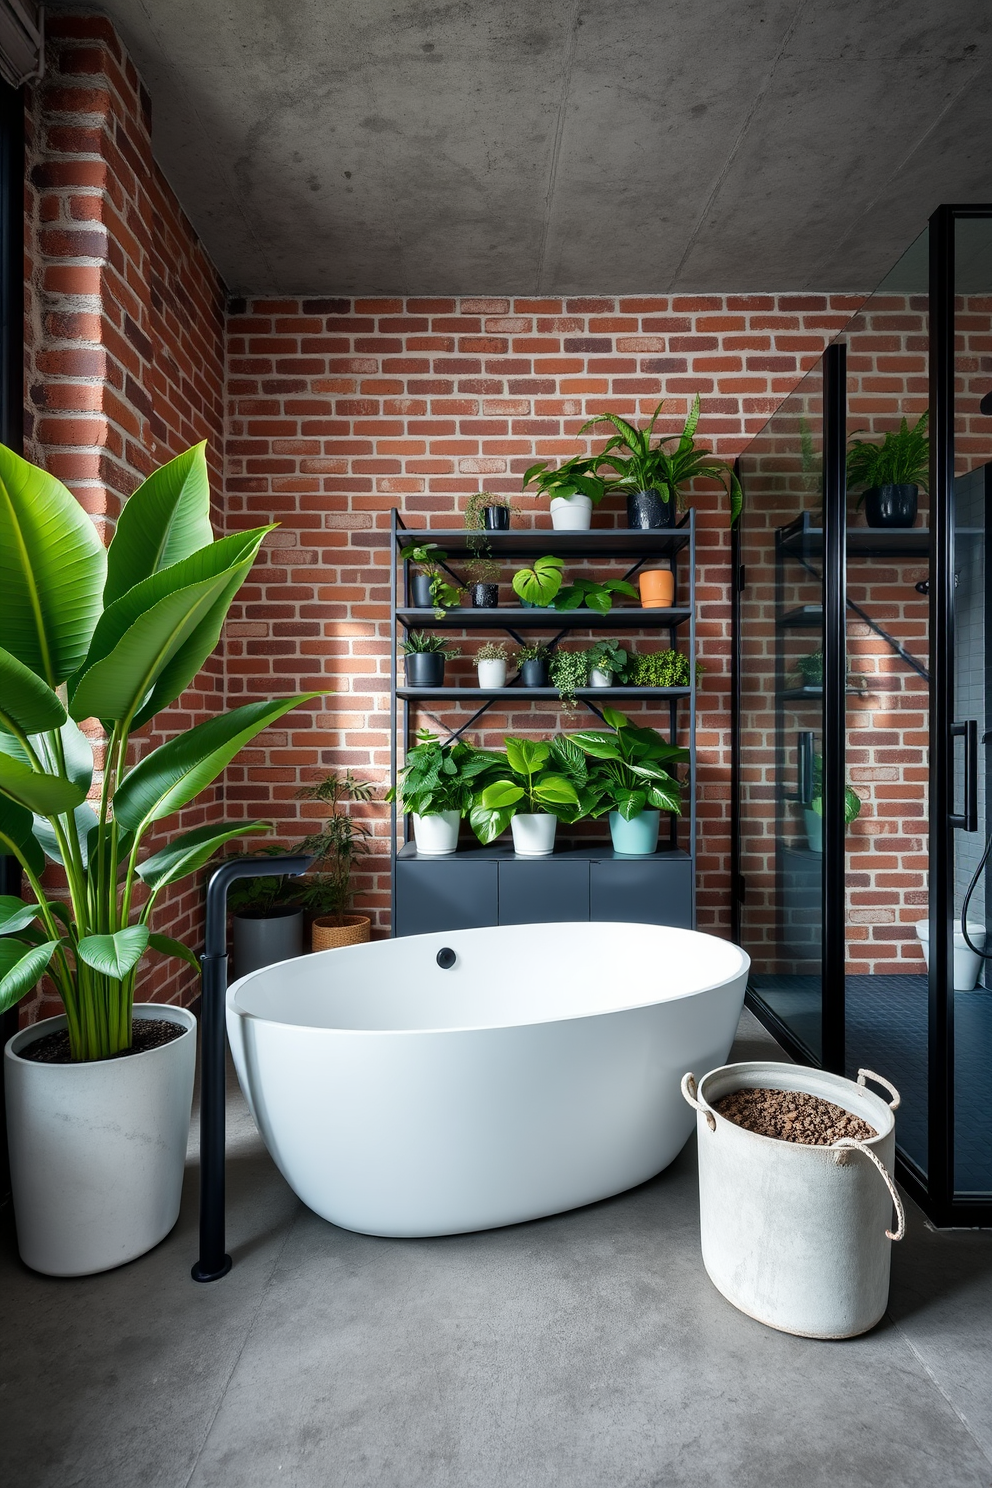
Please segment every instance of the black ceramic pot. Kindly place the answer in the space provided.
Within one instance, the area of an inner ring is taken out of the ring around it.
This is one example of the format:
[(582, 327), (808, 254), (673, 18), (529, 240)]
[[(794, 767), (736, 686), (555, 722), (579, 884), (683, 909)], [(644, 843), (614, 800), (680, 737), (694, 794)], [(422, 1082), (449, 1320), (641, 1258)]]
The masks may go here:
[(421, 687), (443, 687), (444, 680), (445, 658), (444, 654), (435, 652), (424, 653), (410, 653), (405, 656), (405, 673), (407, 685)]
[(414, 607), (424, 609), (433, 608), (433, 600), (431, 594), (432, 579), (430, 575), (417, 573), (411, 576), (411, 584), (412, 598)]
[(484, 521), (486, 530), (498, 531), (507, 530), (510, 524), (510, 513), (508, 508), (501, 506), (486, 506), (484, 510)]
[(499, 586), (495, 583), (475, 583), (471, 589), (471, 598), (473, 607), (488, 608), (494, 608), (498, 606), (499, 600)]
[(522, 686), (532, 688), (548, 686), (548, 662), (542, 659), (532, 659), (523, 661), (520, 666)]
[(867, 525), (874, 528), (912, 528), (916, 518), (918, 505), (918, 487), (914, 484), (891, 484), (867, 489), (864, 494), (864, 506)]
[(675, 526), (676, 512), (674, 500), (665, 501), (656, 489), (627, 493), (627, 524), (630, 529), (654, 529)]

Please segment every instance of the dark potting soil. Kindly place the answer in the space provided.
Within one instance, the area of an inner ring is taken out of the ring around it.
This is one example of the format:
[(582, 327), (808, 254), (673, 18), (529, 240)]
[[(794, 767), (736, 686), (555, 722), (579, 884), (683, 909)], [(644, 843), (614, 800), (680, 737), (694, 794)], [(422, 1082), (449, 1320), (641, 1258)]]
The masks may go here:
[[(123, 1058), (167, 1044), (188, 1031), (184, 1025), (162, 1019), (136, 1019), (133, 1024), (131, 1048), (108, 1057)], [(68, 1030), (63, 1029), (46, 1035), (19, 1051), (20, 1057), (33, 1062), (56, 1064), (71, 1064)]]
[(877, 1132), (863, 1120), (833, 1103), (805, 1093), (767, 1088), (748, 1088), (735, 1091), (717, 1101), (714, 1109), (729, 1121), (758, 1134), (803, 1145), (830, 1145), (843, 1137), (866, 1141), (876, 1138)]

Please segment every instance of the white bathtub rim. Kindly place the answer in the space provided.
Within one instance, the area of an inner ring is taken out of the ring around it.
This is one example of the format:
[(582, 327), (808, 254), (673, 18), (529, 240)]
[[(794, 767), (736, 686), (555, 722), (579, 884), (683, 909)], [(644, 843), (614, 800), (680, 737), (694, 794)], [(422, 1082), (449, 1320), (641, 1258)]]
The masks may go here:
[[(738, 954), (740, 963), (736, 970), (715, 980), (691, 987), (670, 996), (649, 998), (627, 1004), (577, 1013), (563, 1012), (560, 1016), (539, 1018), (527, 1021), (465, 1025), (443, 1025), (426, 1028), (347, 1028), (290, 1022), (283, 1018), (266, 1016), (238, 1005), (237, 998), (243, 987), (257, 977), (274, 972), (281, 966), (298, 966), (301, 958), (291, 958), (251, 972), (229, 985), (225, 1001), (226, 1009), (244, 1020), (314, 1034), (349, 1035), (361, 1037), (434, 1036), (440, 1034), (484, 1033), (605, 1017), (678, 1002), (734, 984), (749, 972), (751, 963), (749, 955), (732, 941), (713, 936)], [(357, 947), (336, 947), (306, 956), (306, 962), (352, 950)], [(633, 922), (595, 921), (600, 925), (614, 924), (623, 929)], [(449, 934), (471, 935), (474, 931), (456, 931)], [(427, 939), (426, 935), (406, 938), (410, 940)], [(680, 931), (687, 934), (707, 934), (707, 932)], [(445, 932), (427, 932), (433, 938)], [(547, 928), (553, 928), (559, 922), (552, 922)], [(675, 928), (650, 926), (648, 928)]]

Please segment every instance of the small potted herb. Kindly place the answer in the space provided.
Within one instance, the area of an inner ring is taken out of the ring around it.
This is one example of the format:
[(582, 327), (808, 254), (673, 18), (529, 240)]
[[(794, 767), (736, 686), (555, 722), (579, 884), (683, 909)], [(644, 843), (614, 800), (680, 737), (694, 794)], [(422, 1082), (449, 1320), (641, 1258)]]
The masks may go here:
[(443, 566), (448, 554), (434, 543), (408, 545), (400, 551), (400, 559), (417, 564), (419, 571), (411, 575), (411, 588), (414, 608), (433, 609), (435, 619), (442, 618), (446, 610), (458, 606), (463, 591), (459, 585), (449, 583), (445, 578)]
[[(235, 975), (241, 977), (266, 966), (302, 955), (304, 923), (299, 885), (282, 877), (261, 876), (237, 880), (228, 893), (228, 907), (233, 917), (233, 952)], [(280, 856), (286, 849), (267, 845), (258, 850), (268, 856)]]
[(589, 685), (593, 687), (609, 687), (614, 685), (616, 679), (624, 676), (629, 660), (628, 654), (617, 641), (603, 638), (597, 641), (585, 653), (589, 671)]
[(368, 853), (372, 833), (367, 823), (341, 809), (345, 801), (367, 803), (375, 798), (376, 785), (356, 777), (348, 769), (343, 776), (333, 771), (321, 780), (301, 787), (296, 798), (322, 803), (331, 809), (319, 831), (309, 834), (298, 846), (297, 851), (313, 858), (316, 872), (300, 880), (296, 896), (303, 910), (312, 915), (311, 945), (313, 952), (366, 942), (370, 939), (370, 917), (344, 913), (351, 894), (351, 876), (358, 859)]
[(403, 811), (412, 814), (417, 853), (427, 856), (449, 855), (456, 852), (460, 820), (470, 811), (485, 774), (499, 764), (500, 755), (475, 748), (461, 741), (445, 744), (425, 729), (418, 732), (416, 746), (408, 752), (400, 777), (399, 788), (388, 791), (386, 800), (401, 800)]
[(558, 690), (560, 699), (567, 709), (574, 706), (576, 690), (588, 685), (589, 664), (586, 651), (573, 650), (556, 650), (551, 657), (548, 668), (550, 681)]
[(536, 643), (521, 647), (516, 653), (514, 659), (520, 671), (522, 686), (526, 688), (538, 688), (547, 687), (549, 680), (549, 649), (545, 644)]
[(464, 515), (465, 528), (471, 531), (503, 531), (509, 528), (512, 509), (510, 496), (482, 491), (469, 494)]
[(663, 649), (652, 653), (632, 654), (626, 670), (626, 680), (630, 685), (658, 688), (688, 687), (691, 683), (688, 658), (674, 649)]
[(481, 842), (488, 844), (510, 824), (516, 853), (523, 856), (544, 856), (553, 852), (558, 816), (572, 821), (581, 804), (576, 785), (565, 775), (550, 743), (507, 737), (505, 741), (505, 755), (499, 758), (497, 777), (481, 790), (471, 808), (470, 821)]
[(489, 557), (477, 557), (465, 567), (471, 582), (470, 590), (472, 607), (495, 608), (499, 603), (499, 580), (501, 569), (499, 562)]
[(560, 530), (588, 530), (591, 524), (592, 508), (602, 500), (607, 485), (596, 473), (597, 460), (589, 457), (576, 456), (555, 469), (550, 469), (547, 461), (538, 462), (526, 471), (523, 478), (523, 487), (535, 485), (539, 495), (549, 497), (553, 528)]
[(903, 416), (898, 432), (887, 432), (880, 444), (851, 437), (847, 457), (847, 478), (849, 485), (865, 487), (857, 501), (858, 509), (864, 504), (867, 526), (877, 528), (908, 528), (914, 524), (917, 512), (919, 486), (928, 491), (929, 460), (928, 415), (926, 410), (911, 429)]
[(476, 661), (479, 687), (485, 689), (500, 689), (506, 686), (507, 665), (509, 658), (509, 648), (505, 642), (486, 642), (476, 653)]
[(514, 573), (511, 586), (525, 607), (551, 607), (561, 588), (563, 577), (563, 560), (553, 555), (545, 555), (536, 559), (532, 568), (525, 568)]
[(405, 674), (407, 686), (436, 688), (444, 685), (445, 660), (457, 658), (460, 653), (441, 637), (424, 631), (410, 631), (405, 639), (399, 643), (404, 655)]
[(568, 736), (591, 760), (589, 787), (600, 794), (598, 803), (589, 814), (597, 818), (608, 811), (614, 851), (627, 855), (652, 855), (657, 849), (661, 810), (681, 814), (681, 783), (669, 773), (669, 766), (688, 759), (688, 751), (666, 742), (656, 730), (635, 726), (622, 714), (606, 707), (602, 714), (611, 731), (579, 731)]

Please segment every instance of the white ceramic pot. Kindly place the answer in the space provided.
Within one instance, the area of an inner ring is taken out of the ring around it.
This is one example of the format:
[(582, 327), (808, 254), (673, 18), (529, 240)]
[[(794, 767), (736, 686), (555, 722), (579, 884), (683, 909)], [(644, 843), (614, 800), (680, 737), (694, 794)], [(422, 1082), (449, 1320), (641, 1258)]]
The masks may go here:
[(557, 819), (553, 814), (540, 812), (538, 813), (517, 813), (511, 820), (511, 829), (515, 854), (525, 856), (541, 856), (553, 853), (557, 823)]
[(503, 660), (480, 660), (477, 665), (479, 687), (486, 689), (499, 689), (505, 687), (506, 681), (507, 663)]
[[(704, 1075), (696, 1092), (691, 1074), (682, 1079), (683, 1096), (696, 1108), (702, 1257), (708, 1275), (720, 1292), (741, 1311), (773, 1328), (812, 1338), (847, 1338), (867, 1331), (882, 1318), (888, 1299), (891, 1239), (903, 1237), (905, 1215), (890, 1176), (895, 1159), (894, 1111), (899, 1099), (894, 1089), (892, 1106), (861, 1084), (815, 1069), (761, 1061), (724, 1066)], [(713, 1110), (722, 1097), (738, 1089), (754, 1087), (806, 1092), (861, 1116), (878, 1134), (861, 1145), (805, 1146), (751, 1132)], [(894, 1203), (899, 1225), (891, 1230)]]
[[(953, 968), (953, 991), (968, 992), (975, 990), (982, 965), (982, 958), (970, 949), (960, 929), (960, 923), (958, 919), (954, 933)], [(916, 927), (926, 965), (929, 971), (929, 920), (922, 920)], [(974, 945), (984, 950), (986, 939), (986, 927), (981, 924), (968, 922), (968, 934)]]
[(553, 528), (557, 530), (587, 530), (591, 527), (592, 499), (580, 492), (570, 497), (557, 497), (551, 500), (550, 507)]
[(136, 1055), (74, 1065), (41, 1064), (21, 1057), (20, 1051), (37, 1038), (66, 1027), (65, 1016), (44, 1020), (15, 1034), (5, 1047), (6, 1104), (12, 1187), (18, 1247), (22, 1260), (32, 1269), (53, 1276), (83, 1276), (118, 1267), (150, 1250), (168, 1234), (178, 1219), (190, 1123), (196, 1051), (195, 1019), (187, 1010), (169, 1005), (145, 1004), (134, 1007), (134, 1019), (164, 1019), (181, 1024), (188, 1032), (172, 1042)]
[(456, 809), (426, 816), (413, 815), (415, 842), (418, 855), (448, 855), (456, 852), (459, 832), (460, 814)]
[(592, 687), (609, 687), (613, 685), (613, 673), (592, 667), (589, 673), (589, 685)]

